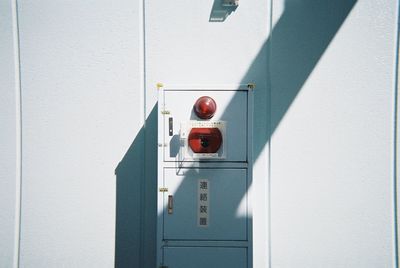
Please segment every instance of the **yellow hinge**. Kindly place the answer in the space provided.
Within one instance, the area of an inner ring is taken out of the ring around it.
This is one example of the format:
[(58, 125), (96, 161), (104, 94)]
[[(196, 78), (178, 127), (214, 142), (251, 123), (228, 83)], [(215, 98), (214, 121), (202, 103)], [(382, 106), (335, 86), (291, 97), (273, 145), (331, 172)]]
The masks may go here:
[(249, 83), (247, 86), (248, 88), (253, 90), (254, 88), (255, 90), (256, 84), (252, 83)]
[(170, 111), (165, 110), (160, 112), (162, 113), (160, 114), (167, 115), (165, 114), (170, 114)]
[(160, 187), (159, 190), (161, 192), (168, 192), (168, 188), (164, 187)]
[(163, 83), (157, 83), (156, 85), (158, 90), (164, 86)]

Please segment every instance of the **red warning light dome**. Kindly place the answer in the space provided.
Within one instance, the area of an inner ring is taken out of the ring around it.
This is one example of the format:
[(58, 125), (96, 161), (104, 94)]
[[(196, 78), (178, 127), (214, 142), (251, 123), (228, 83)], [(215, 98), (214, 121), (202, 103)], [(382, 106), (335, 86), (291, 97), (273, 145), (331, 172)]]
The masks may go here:
[(196, 102), (194, 106), (194, 111), (199, 118), (204, 119), (209, 119), (213, 117), (216, 111), (217, 106), (215, 100), (208, 96), (201, 96)]

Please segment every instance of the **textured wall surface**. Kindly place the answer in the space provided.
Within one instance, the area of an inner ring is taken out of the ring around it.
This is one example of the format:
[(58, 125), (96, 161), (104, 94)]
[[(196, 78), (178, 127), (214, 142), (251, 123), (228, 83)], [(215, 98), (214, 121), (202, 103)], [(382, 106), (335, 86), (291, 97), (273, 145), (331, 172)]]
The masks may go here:
[[(2, 95), (0, 99), (0, 168), (0, 267), (12, 267), (16, 251), (19, 175), (22, 171), (20, 267), (155, 267), (156, 189), (157, 82), (182, 85), (256, 83), (254, 110), (254, 177), (250, 193), (254, 203), (252, 219), (254, 226), (254, 267), (393, 267), (395, 255), (394, 208), (394, 136), (397, 18), (397, 1), (362, 0), (324, 1), (305, 0), (241, 1), (237, 9), (223, 8), (220, 0), (166, 2), (161, 0), (151, 1), (108, 1), (18, 0), (19, 36), (20, 40), (22, 117), (19, 122), (19, 90), (15, 70), (17, 45), (15, 41), (16, 25), (12, 17), (12, 1), (0, 3), (0, 87)], [(22, 133), (22, 169), (19, 169), (19, 137)]]
[(17, 79), (18, 74), (16, 52), (17, 45), (15, 43), (14, 33), (16, 33), (16, 29), (14, 23), (12, 1), (0, 1), (0, 95), (0, 181), (0, 262), (0, 266), (5, 267), (13, 267), (14, 263), (14, 255), (17, 245), (18, 221), (19, 211), (18, 207), (19, 203), (18, 199), (19, 183), (19, 149), (18, 145), (19, 135), (18, 131), (19, 121), (19, 105), (18, 101), (19, 89)]
[[(344, 1), (338, 8), (338, 3), (326, 1), (323, 6), (313, 3), (300, 6), (300, 1), (296, 3), (284, 6), (286, 10), (291, 8), (305, 15), (303, 19), (298, 21), (295, 29), (278, 21), (275, 28), (283, 26), (287, 31), (285, 36), (274, 35), (271, 54), (272, 108), (272, 121), (275, 129), (271, 141), (271, 235), (272, 267), (395, 267), (394, 196), (394, 112), (396, 67), (397, 1), (357, 1), (350, 7), (351, 1)], [(282, 95), (289, 94), (293, 88), (299, 86), (303, 70), (309, 68), (324, 40), (328, 38), (331, 28), (337, 24), (336, 19), (347, 9), (349, 14), (307, 78), (301, 85), (301, 89), (287, 110), (282, 114), (279, 107)], [(297, 42), (297, 47), (294, 52), (288, 52), (284, 42)], [(303, 43), (298, 34), (304, 26), (313, 34), (302, 33), (308, 38)], [(297, 60), (301, 62), (301, 68), (293, 67)]]
[(18, 9), (20, 26), (22, 97), (22, 123), (23, 154), (21, 247), (20, 258), (22, 267), (112, 267), (114, 263), (116, 200), (116, 169), (142, 126), (141, 109), (142, 95), (140, 91), (138, 5), (136, 1), (100, 1), (28, 1), (20, 0)]
[[(268, 260), (266, 244), (267, 239), (267, 205), (265, 201), (268, 172), (268, 131), (268, 119), (267, 57), (267, 41), (269, 33), (269, 17), (270, 11), (268, 1), (254, 0), (243, 1), (237, 9), (226, 17), (220, 14), (229, 14), (230, 9), (221, 8), (221, 0), (208, 0), (204, 1), (179, 1), (174, 3), (162, 1), (146, 1), (146, 66), (147, 86), (146, 105), (148, 114), (156, 103), (157, 93), (155, 86), (158, 81), (165, 84), (198, 85), (204, 84), (212, 86), (253, 82), (258, 86), (253, 95), (255, 99), (254, 138), (255, 163), (253, 183), (250, 190), (254, 203), (254, 211), (263, 211), (263, 213), (255, 213), (252, 218), (255, 232), (254, 267), (262, 267), (268, 264)], [(154, 247), (155, 235), (150, 233), (146, 237), (146, 247)], [(155, 202), (157, 192), (153, 191), (148, 194), (148, 203)], [(224, 22), (212, 22), (220, 18), (225, 18)], [(144, 259), (155, 259), (154, 253)], [(225, 112), (229, 112), (230, 106), (228, 105)], [(150, 166), (146, 170), (155, 170)]]

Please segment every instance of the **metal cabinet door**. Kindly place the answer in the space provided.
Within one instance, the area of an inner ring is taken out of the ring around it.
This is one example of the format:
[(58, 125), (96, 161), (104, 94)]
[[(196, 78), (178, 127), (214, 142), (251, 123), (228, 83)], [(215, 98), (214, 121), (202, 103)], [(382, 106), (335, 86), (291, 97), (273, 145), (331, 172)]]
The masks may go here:
[[(165, 109), (170, 113), (164, 116), (164, 143), (168, 146), (164, 153), (164, 161), (177, 161), (180, 147), (180, 141), (179, 132), (181, 123), (191, 120), (200, 120), (193, 111), (193, 106), (198, 98), (202, 96), (210, 96), (216, 101), (217, 109), (215, 114), (211, 121), (216, 121), (221, 120), (227, 122), (226, 129), (226, 148), (227, 153), (224, 161), (232, 161), (243, 162), (247, 161), (247, 91), (168, 91), (164, 91), (164, 101)], [(170, 133), (170, 118), (172, 118), (172, 133)], [(190, 159), (185, 159), (182, 161), (193, 161)]]
[[(168, 192), (164, 192), (164, 227), (163, 238), (166, 240), (247, 240), (247, 226), (248, 222), (247, 215), (247, 169), (206, 169), (184, 168), (179, 169), (171, 168), (164, 168), (164, 187), (168, 188)], [(199, 226), (199, 180), (208, 180), (208, 196), (207, 227)], [(173, 200), (172, 205), (173, 209), (169, 214), (168, 203), (168, 198), (172, 195)], [(180, 174), (176, 174), (178, 170)]]
[(241, 268), (247, 268), (247, 248), (238, 248), (208, 247), (164, 247), (164, 265), (170, 268)]

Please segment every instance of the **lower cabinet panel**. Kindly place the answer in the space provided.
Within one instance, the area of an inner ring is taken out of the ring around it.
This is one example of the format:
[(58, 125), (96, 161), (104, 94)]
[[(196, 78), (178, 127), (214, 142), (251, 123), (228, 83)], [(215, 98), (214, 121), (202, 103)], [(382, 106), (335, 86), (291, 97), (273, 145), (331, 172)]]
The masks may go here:
[[(164, 193), (164, 203), (167, 208), (169, 203), (172, 207), (169, 209), (164, 209), (164, 229), (163, 238), (166, 240), (210, 240), (241, 241), (247, 240), (247, 174), (245, 169), (180, 169), (178, 175), (175, 169), (167, 169), (164, 169), (164, 187), (169, 189), (167, 193)], [(204, 191), (200, 189), (201, 182), (206, 182), (206, 188)], [(242, 208), (242, 213), (238, 214), (242, 199), (245, 205)], [(201, 193), (206, 194), (206, 199), (201, 201)], [(201, 218), (206, 221), (204, 225), (201, 225)], [(200, 210), (203, 206), (204, 211)]]
[(247, 268), (247, 249), (245, 248), (202, 247), (164, 247), (164, 266), (171, 268), (229, 268)]

